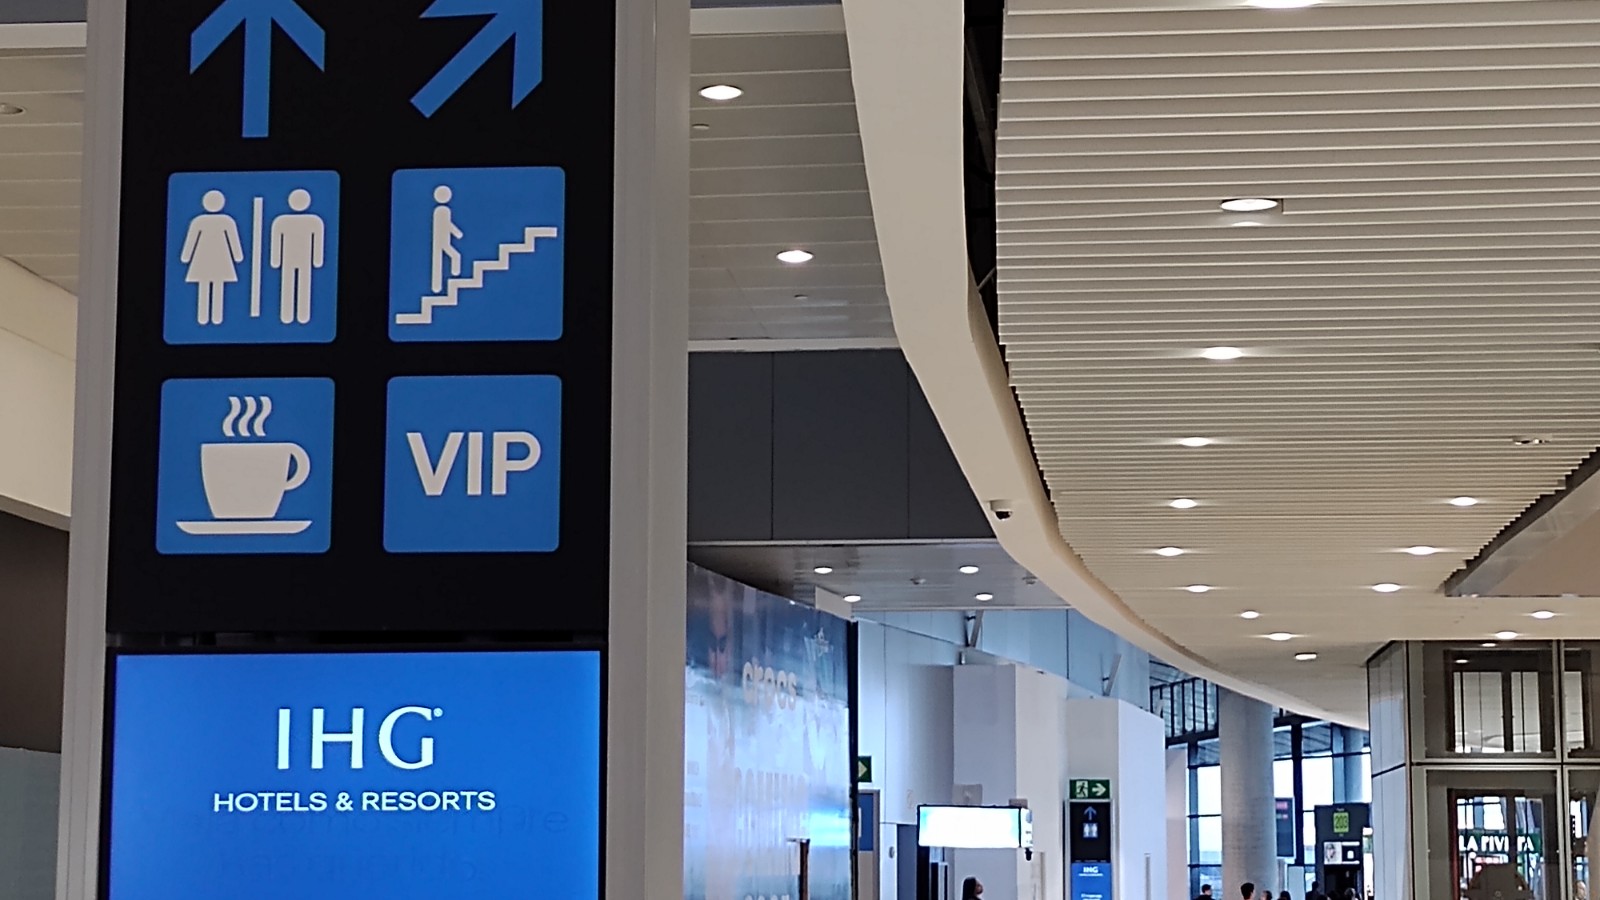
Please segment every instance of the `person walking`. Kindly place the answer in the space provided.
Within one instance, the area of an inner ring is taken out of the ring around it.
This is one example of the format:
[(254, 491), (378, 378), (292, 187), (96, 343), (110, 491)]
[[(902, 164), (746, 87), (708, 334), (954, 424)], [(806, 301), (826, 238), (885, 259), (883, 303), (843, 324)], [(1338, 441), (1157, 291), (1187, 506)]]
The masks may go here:
[(1256, 886), (1253, 882), (1246, 882), (1241, 886), (1240, 891), (1242, 900), (1255, 900)]
[(1213, 887), (1209, 884), (1201, 884), (1200, 893), (1193, 900), (1214, 900), (1213, 895)]
[(964, 880), (962, 890), (962, 900), (979, 900), (983, 894), (984, 888), (981, 882), (975, 877), (969, 877)]

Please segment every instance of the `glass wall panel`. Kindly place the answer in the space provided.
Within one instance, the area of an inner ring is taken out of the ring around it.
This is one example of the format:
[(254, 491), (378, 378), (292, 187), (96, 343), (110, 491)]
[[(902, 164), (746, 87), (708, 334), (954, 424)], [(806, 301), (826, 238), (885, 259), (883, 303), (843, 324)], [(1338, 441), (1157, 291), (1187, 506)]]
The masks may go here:
[(1561, 900), (1561, 829), (1565, 827), (1565, 806), (1556, 801), (1554, 772), (1432, 769), (1421, 772), (1426, 784), (1427, 858), (1422, 896), (1435, 900)]
[(1221, 813), (1220, 794), (1220, 766), (1204, 766), (1193, 770), (1196, 785), (1194, 814), (1213, 815)]
[(1475, 756), (1552, 756), (1556, 749), (1556, 693), (1552, 644), (1530, 642), (1500, 645), (1430, 643), (1423, 646), (1423, 693), (1425, 748), (1428, 757)]
[(1568, 772), (1569, 790), (1569, 811), (1568, 818), (1572, 831), (1572, 853), (1573, 859), (1570, 876), (1573, 887), (1570, 893), (1576, 900), (1590, 900), (1598, 886), (1594, 882), (1596, 875), (1595, 862), (1600, 851), (1600, 788), (1600, 770), (1571, 768)]
[(1572, 757), (1594, 759), (1600, 758), (1600, 717), (1596, 715), (1596, 704), (1600, 699), (1600, 642), (1566, 642), (1564, 645), (1562, 683), (1564, 713), (1563, 718), (1563, 733), (1568, 754)]

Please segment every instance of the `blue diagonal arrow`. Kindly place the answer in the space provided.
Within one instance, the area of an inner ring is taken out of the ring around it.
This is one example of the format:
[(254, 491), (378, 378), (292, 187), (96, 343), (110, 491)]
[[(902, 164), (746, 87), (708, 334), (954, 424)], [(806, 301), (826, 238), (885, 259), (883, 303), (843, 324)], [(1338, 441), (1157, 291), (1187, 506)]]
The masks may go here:
[(205, 62), (232, 33), (243, 28), (245, 47), (243, 70), (243, 116), (242, 133), (245, 138), (265, 137), (269, 134), (270, 117), (272, 31), (275, 23), (319, 69), (324, 68), (324, 31), (295, 0), (224, 0), (191, 35), (191, 73)]
[(484, 15), (492, 17), (483, 27), (411, 100), (425, 116), (430, 117), (451, 97), (506, 43), (514, 41), (511, 106), (515, 107), (530, 94), (542, 79), (542, 0), (437, 0), (422, 13), (424, 18)]

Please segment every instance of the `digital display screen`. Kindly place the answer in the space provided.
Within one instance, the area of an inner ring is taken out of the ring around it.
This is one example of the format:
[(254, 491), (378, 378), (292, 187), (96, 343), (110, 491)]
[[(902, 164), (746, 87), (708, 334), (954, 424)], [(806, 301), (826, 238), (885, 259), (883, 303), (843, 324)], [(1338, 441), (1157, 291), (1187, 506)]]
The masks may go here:
[(1026, 810), (1007, 807), (966, 807), (924, 806), (918, 810), (918, 841), (920, 846), (949, 848), (988, 849), (1021, 848), (1031, 846), (1032, 834), (1031, 814)]
[(110, 900), (330, 900), (369, 896), (394, 900), (531, 896), (554, 886), (570, 900), (599, 900), (601, 785), (601, 657), (597, 651), (123, 655), (114, 658), (107, 875)]

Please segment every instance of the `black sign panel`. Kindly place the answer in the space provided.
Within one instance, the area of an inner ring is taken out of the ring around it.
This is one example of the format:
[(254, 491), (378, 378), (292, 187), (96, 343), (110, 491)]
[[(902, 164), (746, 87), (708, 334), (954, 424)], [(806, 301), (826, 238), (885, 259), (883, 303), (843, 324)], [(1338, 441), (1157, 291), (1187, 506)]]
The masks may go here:
[(1110, 802), (1075, 802), (1069, 803), (1069, 835), (1071, 862), (1080, 863), (1112, 862), (1112, 807)]
[(108, 626), (112, 632), (471, 630), (603, 633), (607, 615), (610, 467), (614, 14), (612, 4), (489, 0), (128, 0), (127, 15)]

